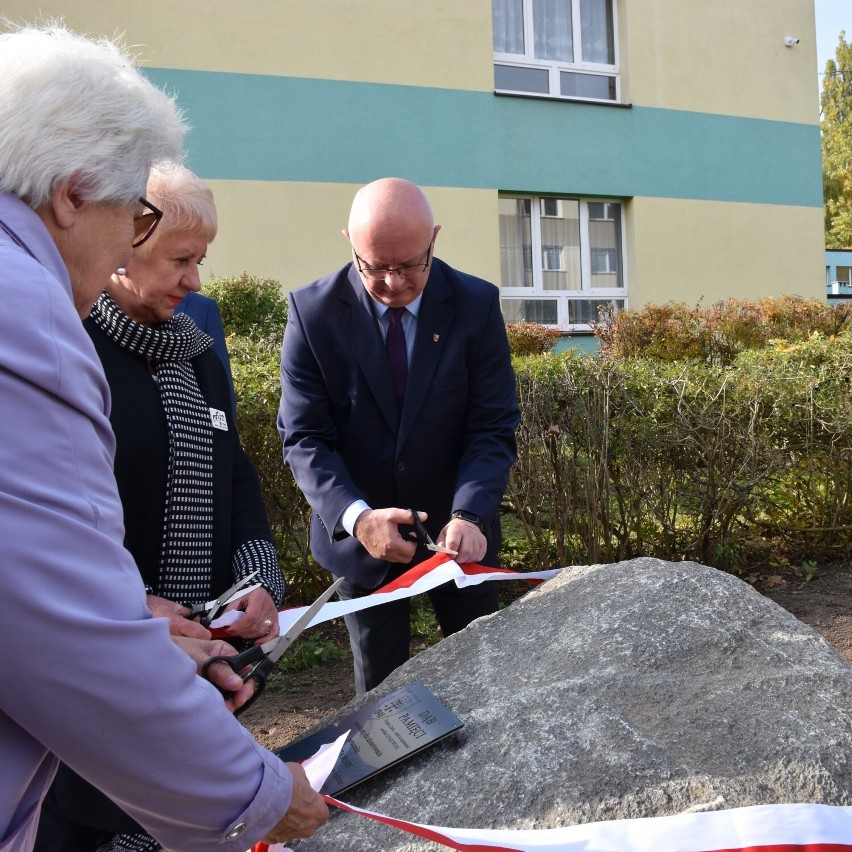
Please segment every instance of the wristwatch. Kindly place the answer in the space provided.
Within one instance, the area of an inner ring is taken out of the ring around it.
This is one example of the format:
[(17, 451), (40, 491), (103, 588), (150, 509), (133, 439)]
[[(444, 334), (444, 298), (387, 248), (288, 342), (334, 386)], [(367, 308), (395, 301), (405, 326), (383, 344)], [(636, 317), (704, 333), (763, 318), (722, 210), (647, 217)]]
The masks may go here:
[(471, 523), (477, 526), (484, 536), (485, 534), (485, 525), (480, 516), (466, 510), (461, 509), (452, 512), (451, 517), (453, 519), (460, 519)]

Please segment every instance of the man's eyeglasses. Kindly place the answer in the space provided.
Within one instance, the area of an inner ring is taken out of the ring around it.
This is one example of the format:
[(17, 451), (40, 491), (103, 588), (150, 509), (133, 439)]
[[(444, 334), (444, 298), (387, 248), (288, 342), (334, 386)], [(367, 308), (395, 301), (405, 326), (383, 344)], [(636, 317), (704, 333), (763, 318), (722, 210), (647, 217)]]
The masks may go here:
[(131, 246), (135, 248), (143, 244), (152, 235), (164, 213), (143, 197), (139, 197), (139, 203), (149, 211), (134, 217), (134, 241)]
[(433, 243), (431, 240), (426, 253), (425, 262), (392, 268), (373, 267), (368, 264), (353, 250), (359, 273), (372, 280), (384, 280), (389, 276), (396, 274), (403, 279), (409, 279), (417, 277), (427, 270), (430, 266)]

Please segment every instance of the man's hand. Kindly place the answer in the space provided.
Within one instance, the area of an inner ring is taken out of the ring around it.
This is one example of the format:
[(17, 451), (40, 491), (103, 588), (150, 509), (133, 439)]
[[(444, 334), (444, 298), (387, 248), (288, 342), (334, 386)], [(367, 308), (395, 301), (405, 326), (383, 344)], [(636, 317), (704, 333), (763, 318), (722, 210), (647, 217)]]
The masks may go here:
[(149, 594), (147, 598), (147, 604), (153, 616), (168, 618), (170, 623), (169, 629), (172, 636), (182, 636), (202, 640), (211, 638), (211, 633), (199, 623), (186, 617), (191, 613), (189, 609), (177, 603), (161, 597)]
[(477, 563), (484, 557), (487, 549), (487, 539), (475, 524), (459, 518), (450, 521), (442, 530), (435, 543), (458, 552), (455, 561), (460, 564), (469, 563)]
[[(250, 679), (244, 683), (237, 673), (224, 663), (216, 663), (207, 670), (206, 678), (221, 691), (235, 693), (224, 702), (232, 713), (247, 702), (254, 694), (254, 680)], [(238, 653), (235, 648), (223, 640), (201, 640), (172, 635), (172, 641), (185, 652), (196, 665), (196, 671), (200, 676), (206, 660), (216, 656), (234, 656)]]
[[(409, 563), (416, 553), (416, 543), (403, 538), (399, 531), (399, 524), (411, 524), (411, 511), (399, 508), (389, 508), (374, 510), (366, 510), (359, 515), (355, 523), (353, 530), (355, 536), (373, 558), (399, 563)], [(429, 516), (421, 512), (420, 517), (424, 520)]]
[(293, 776), (293, 787), (290, 807), (279, 822), (264, 839), (267, 844), (286, 843), (294, 839), (310, 837), (328, 818), (328, 808), (320, 795), (311, 788), (304, 770), (301, 765), (294, 763), (285, 763)]
[(279, 634), (278, 611), (268, 591), (264, 588), (260, 587), (234, 601), (227, 606), (226, 611), (233, 610), (243, 611), (243, 616), (230, 626), (231, 633), (236, 636), (255, 640), (255, 644), (261, 644), (269, 641)]

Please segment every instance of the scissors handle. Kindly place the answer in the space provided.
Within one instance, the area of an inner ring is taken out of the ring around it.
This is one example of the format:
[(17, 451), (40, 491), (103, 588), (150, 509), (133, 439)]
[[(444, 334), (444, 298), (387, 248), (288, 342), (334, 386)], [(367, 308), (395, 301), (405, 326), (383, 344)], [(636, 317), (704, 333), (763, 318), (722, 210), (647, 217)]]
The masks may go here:
[(457, 556), (458, 552), (442, 545), (435, 544), (428, 532), (424, 524), (419, 517), (419, 513), (414, 509), (410, 509), (412, 519), (414, 540), (420, 545), (431, 551), (438, 553), (444, 553)]
[(189, 614), (185, 617), (191, 620), (197, 619), (200, 624), (205, 627), (208, 627), (210, 623), (210, 618), (208, 617), (207, 606), (205, 603), (197, 602), (184, 602), (180, 605), (189, 609), (190, 610)]
[(413, 533), (417, 542), (421, 545), (427, 546), (433, 543), (422, 521), (420, 520), (418, 511), (413, 508), (409, 510), (412, 517)]
[[(219, 662), (228, 666), (245, 682), (251, 678), (255, 678), (255, 689), (253, 694), (246, 703), (234, 711), (234, 715), (238, 716), (252, 705), (263, 692), (266, 686), (267, 676), (274, 666), (260, 647), (256, 645), (238, 654), (231, 656), (217, 656), (209, 658), (205, 663), (202, 669), (202, 676), (208, 679), (208, 671), (212, 664)], [(220, 689), (225, 700), (230, 699), (236, 693)]]

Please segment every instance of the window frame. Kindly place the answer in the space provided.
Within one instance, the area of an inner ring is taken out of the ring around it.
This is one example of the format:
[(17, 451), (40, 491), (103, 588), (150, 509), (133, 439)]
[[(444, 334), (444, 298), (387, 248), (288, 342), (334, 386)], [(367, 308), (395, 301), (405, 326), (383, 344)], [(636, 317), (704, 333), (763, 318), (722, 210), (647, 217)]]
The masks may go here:
[[(503, 301), (555, 301), (557, 306), (557, 320), (555, 324), (541, 323), (547, 327), (567, 332), (591, 332), (592, 326), (588, 323), (573, 323), (569, 321), (570, 302), (599, 301), (621, 302), (624, 309), (628, 307), (628, 287), (626, 263), (626, 199), (549, 193), (541, 194), (525, 194), (505, 191), (498, 194), (499, 199), (528, 201), (530, 211), (531, 258), (540, 258), (539, 263), (531, 265), (531, 286), (504, 286), (501, 279), (499, 285), (501, 306)], [(549, 217), (542, 212), (543, 200), (549, 198), (579, 202), (580, 266), (580, 290), (559, 290), (545, 289), (544, 284), (545, 259), (540, 220)], [(619, 212), (618, 226), (620, 238), (617, 248), (621, 265), (621, 287), (592, 287), (592, 252), (589, 223), (602, 220), (589, 216), (589, 204), (618, 204)], [(503, 247), (502, 241), (499, 247), (502, 253)]]
[[(838, 265), (835, 269), (835, 280), (845, 285), (852, 285), (852, 266)], [(841, 270), (846, 273), (846, 278), (840, 277)]]
[[(609, 0), (612, 16), (614, 64), (576, 61), (576, 56), (582, 54), (581, 0), (570, 0), (572, 7), (572, 35), (575, 62), (541, 59), (534, 56), (534, 39), (532, 5), (534, 0), (521, 0), (523, 7), (525, 54), (493, 52), (495, 70), (497, 65), (524, 69), (548, 71), (548, 93), (515, 89), (498, 88), (495, 81), (494, 94), (586, 102), (600, 104), (622, 104), (618, 28), (618, 0)], [(610, 98), (598, 98), (561, 94), (561, 80), (559, 74), (563, 72), (599, 76), (614, 80), (614, 96)]]

